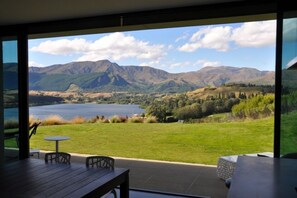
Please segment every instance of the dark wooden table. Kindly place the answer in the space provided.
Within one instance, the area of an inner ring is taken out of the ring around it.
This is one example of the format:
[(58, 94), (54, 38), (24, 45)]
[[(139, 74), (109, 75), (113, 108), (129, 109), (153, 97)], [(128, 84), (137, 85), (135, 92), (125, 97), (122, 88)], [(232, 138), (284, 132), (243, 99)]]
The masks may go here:
[(0, 166), (0, 198), (11, 197), (15, 198), (20, 197), (53, 197), (57, 198), (62, 197), (76, 198), (77, 197), (100, 197), (115, 187), (120, 186), (120, 198), (129, 198), (129, 169), (117, 168), (113, 171), (99, 168), (86, 168), (85, 164), (76, 164), (72, 163), (71, 165), (59, 164), (46, 164), (43, 160), (33, 159), (28, 159), (22, 160), (13, 163)]
[(292, 159), (261, 157), (239, 156), (237, 162), (237, 163), (232, 179), (231, 185), (228, 194), (228, 198), (293, 198), (297, 197), (297, 159)]

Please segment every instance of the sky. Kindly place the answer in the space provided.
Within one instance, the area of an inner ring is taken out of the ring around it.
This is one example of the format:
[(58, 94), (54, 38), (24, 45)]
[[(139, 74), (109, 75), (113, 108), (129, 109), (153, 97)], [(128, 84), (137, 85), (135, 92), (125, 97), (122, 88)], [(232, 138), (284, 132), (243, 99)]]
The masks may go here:
[(29, 40), (29, 66), (36, 66), (43, 67), (55, 64), (61, 64), (80, 61), (96, 61), (106, 59), (121, 66), (149, 66), (172, 73), (195, 71), (207, 66), (220, 66), (249, 67), (267, 71), (275, 71), (275, 65), (276, 20), (265, 21), (199, 26), (193, 26), (173, 28), (143, 30), (133, 31), (104, 33), (96, 34), (38, 39), (33, 39)]

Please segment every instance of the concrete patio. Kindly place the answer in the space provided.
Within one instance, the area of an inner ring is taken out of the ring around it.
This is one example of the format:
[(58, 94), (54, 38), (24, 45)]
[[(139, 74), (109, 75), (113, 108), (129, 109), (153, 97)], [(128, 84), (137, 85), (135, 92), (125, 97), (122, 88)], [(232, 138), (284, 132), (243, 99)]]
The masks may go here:
[[(223, 180), (217, 177), (216, 166), (203, 165), (183, 163), (177, 163), (151, 160), (131, 159), (114, 157), (116, 161), (115, 162), (115, 167), (121, 167), (130, 169), (130, 188), (140, 189), (181, 194), (215, 198), (223, 198), (227, 197), (228, 189), (227, 189)], [(80, 163), (85, 163), (85, 159), (86, 155), (77, 154), (71, 153), (72, 157), (70, 161)], [(44, 159), (44, 152), (40, 152), (40, 159)]]
[(137, 188), (151, 190), (166, 192), (176, 193), (217, 198), (226, 198), (228, 190), (225, 185), (224, 181), (217, 177), (216, 168), (215, 166), (209, 166), (189, 164), (175, 163), (142, 160), (132, 159), (116, 159), (116, 166), (128, 168), (130, 169), (130, 188)]

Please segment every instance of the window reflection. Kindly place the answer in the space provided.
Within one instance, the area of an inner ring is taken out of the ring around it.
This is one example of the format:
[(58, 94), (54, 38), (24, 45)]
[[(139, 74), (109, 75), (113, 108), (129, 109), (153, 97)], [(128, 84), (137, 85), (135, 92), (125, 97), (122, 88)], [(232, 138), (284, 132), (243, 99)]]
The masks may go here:
[[(288, 153), (297, 151), (297, 127), (296, 123), (297, 117), (297, 18), (288, 18), (283, 20), (283, 43), (282, 66), (282, 81), (281, 116), (281, 140), (280, 144), (281, 148), (281, 155)], [(294, 14), (297, 17), (297, 13), (289, 13), (290, 15)]]
[(11, 40), (2, 41), (3, 65), (3, 96), (4, 118), (4, 138), (5, 156), (7, 161), (18, 159), (18, 144), (19, 126), (18, 95), (18, 73), (17, 50), (17, 40)]

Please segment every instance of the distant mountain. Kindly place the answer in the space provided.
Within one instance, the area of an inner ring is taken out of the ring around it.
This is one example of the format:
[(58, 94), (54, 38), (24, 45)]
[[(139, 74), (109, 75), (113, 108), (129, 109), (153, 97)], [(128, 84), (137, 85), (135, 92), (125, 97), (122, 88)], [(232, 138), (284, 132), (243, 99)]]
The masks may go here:
[(273, 85), (275, 80), (275, 72), (269, 71), (260, 71), (256, 69), (252, 68), (243, 68), (224, 66), (219, 67), (206, 67), (196, 72), (190, 72), (186, 73), (181, 77), (184, 79), (188, 79), (188, 81), (197, 85), (201, 87), (210, 86), (219, 86), (223, 84), (232, 83), (237, 83), (263, 85)]
[(73, 88), (84, 91), (98, 91), (102, 92), (123, 91), (148, 92), (182, 92), (196, 89), (201, 87), (210, 86), (219, 86), (228, 83), (238, 83), (264, 85), (270, 85), (274, 84), (274, 77), (275, 73), (271, 71), (261, 71), (251, 68), (242, 68), (222, 66), (220, 67), (206, 67), (200, 70), (193, 72), (180, 73), (174, 74), (147, 66), (120, 66), (107, 60), (103, 60), (95, 62), (74, 62), (66, 64), (54, 65), (46, 67), (29, 67), (29, 90), (61, 91), (65, 91)]

